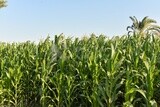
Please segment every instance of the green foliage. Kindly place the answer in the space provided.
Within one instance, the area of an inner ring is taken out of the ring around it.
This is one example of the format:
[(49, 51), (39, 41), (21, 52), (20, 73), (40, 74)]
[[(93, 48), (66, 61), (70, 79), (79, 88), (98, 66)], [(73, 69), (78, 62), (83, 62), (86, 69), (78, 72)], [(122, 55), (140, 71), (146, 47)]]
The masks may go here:
[(81, 39), (77, 38), (74, 39), (66, 38), (62, 35), (55, 37), (53, 42), (49, 37), (43, 41), (41, 41), (37, 44), (28, 41), (24, 43), (0, 43), (0, 106), (15, 107), (122, 107), (120, 106), (127, 107), (158, 107), (160, 100), (159, 95), (160, 97), (160, 66), (159, 68), (160, 60), (160, 39), (149, 35), (144, 38), (139, 38), (139, 35), (130, 36), (114, 37), (110, 39), (102, 35), (99, 36), (93, 35)]
[(4, 0), (0, 0), (0, 8), (5, 7), (6, 7), (6, 1)]

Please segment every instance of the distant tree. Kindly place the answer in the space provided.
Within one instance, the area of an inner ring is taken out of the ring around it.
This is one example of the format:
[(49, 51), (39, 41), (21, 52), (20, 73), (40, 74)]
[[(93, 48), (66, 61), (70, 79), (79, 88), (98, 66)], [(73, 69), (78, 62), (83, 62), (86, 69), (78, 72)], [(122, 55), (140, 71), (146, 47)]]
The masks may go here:
[(134, 16), (129, 18), (133, 21), (133, 24), (132, 25), (127, 27), (128, 35), (130, 35), (130, 33), (139, 34), (142, 36), (145, 36), (147, 34), (157, 34), (155, 35), (160, 34), (160, 26), (156, 25), (157, 22), (153, 19), (148, 18), (148, 16), (145, 17), (141, 20), (143, 21), (138, 21), (136, 17)]
[(6, 1), (4, 0), (0, 0), (0, 8), (5, 7), (6, 7)]

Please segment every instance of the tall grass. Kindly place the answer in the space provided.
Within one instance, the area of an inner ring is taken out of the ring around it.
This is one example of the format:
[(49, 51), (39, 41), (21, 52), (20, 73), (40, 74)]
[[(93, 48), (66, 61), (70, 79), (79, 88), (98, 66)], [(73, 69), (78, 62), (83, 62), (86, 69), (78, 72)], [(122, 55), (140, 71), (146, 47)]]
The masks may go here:
[(92, 34), (90, 37), (76, 38), (74, 40), (70, 38), (66, 38), (62, 35), (58, 36), (55, 36), (54, 39), (47, 38), (43, 41), (41, 41), (37, 44), (28, 41), (23, 43), (0, 43), (0, 106), (15, 107), (27, 107), (25, 106), (34, 107), (107, 107), (139, 107), (143, 106), (148, 107), (158, 107), (160, 103), (160, 90), (159, 92), (160, 84), (160, 39), (150, 35), (145, 38), (143, 38), (139, 35), (116, 37), (110, 39), (102, 35), (98, 36)]

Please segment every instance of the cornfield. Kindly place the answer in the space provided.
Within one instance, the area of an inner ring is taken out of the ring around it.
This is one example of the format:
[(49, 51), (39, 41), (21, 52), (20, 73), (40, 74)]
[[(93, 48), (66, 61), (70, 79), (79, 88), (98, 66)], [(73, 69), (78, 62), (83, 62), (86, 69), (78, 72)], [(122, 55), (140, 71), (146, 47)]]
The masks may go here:
[(37, 44), (29, 41), (22, 43), (0, 43), (0, 106), (3, 107), (156, 107), (160, 106), (160, 39), (151, 35), (143, 38), (139, 35), (127, 36), (108, 38), (102, 35), (98, 36), (92, 35), (89, 37), (78, 38), (72, 39), (62, 35), (58, 36), (55, 36), (53, 40), (48, 37), (43, 41), (41, 41)]

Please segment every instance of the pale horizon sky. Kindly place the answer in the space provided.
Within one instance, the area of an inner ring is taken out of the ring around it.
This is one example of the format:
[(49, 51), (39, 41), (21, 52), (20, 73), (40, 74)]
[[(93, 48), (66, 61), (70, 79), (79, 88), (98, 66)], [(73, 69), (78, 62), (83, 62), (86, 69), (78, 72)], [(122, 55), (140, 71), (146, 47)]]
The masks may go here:
[(38, 41), (41, 39), (45, 39), (49, 34), (54, 39), (54, 35), (58, 35), (62, 33), (68, 37), (80, 37), (94, 33), (98, 35), (103, 34), (109, 37), (126, 34), (126, 27), (132, 24), (132, 22), (129, 18), (129, 16), (136, 16), (139, 21), (145, 16), (149, 16), (149, 18), (155, 19), (159, 25), (160, 21), (160, 1), (158, 0), (101, 0), (7, 0), (8, 7), (0, 9), (0, 41), (7, 42), (18, 42), (30, 40), (33, 41)]

